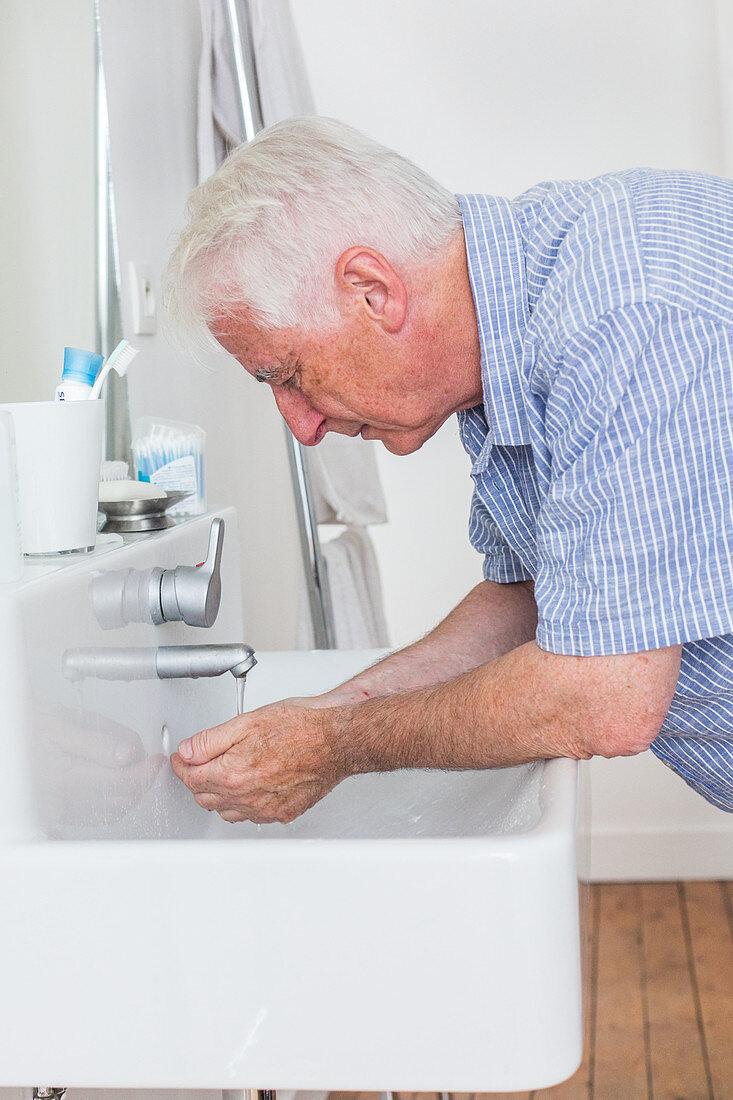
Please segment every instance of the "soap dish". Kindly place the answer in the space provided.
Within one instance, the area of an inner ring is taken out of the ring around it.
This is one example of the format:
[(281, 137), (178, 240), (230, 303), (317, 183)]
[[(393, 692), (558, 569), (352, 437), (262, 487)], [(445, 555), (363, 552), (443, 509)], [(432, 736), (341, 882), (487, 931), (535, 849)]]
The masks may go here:
[(112, 501), (98, 501), (98, 508), (106, 517), (100, 533), (137, 533), (162, 530), (175, 526), (174, 520), (166, 514), (168, 509), (190, 495), (192, 491), (168, 491), (165, 496)]

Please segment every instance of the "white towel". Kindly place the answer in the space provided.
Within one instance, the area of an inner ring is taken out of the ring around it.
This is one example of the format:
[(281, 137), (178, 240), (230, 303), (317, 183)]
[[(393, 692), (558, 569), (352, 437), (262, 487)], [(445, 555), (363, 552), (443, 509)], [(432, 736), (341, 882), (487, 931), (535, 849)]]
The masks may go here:
[(198, 181), (201, 182), (210, 176), (225, 158), (230, 148), (242, 140), (238, 88), (233, 70), (228, 24), (221, 0), (199, 0), (202, 32), (202, 47), (198, 76), (197, 135)]
[[(233, 64), (228, 22), (222, 0), (200, 0), (202, 47), (198, 77), (197, 147), (199, 183), (210, 176), (232, 148), (243, 140), (238, 87)], [(287, 0), (240, 0), (249, 14), (260, 104), (264, 125), (268, 126), (285, 118), (316, 113), (302, 55)]]
[(318, 446), (308, 450), (307, 457), (314, 493), (314, 504), (318, 523), (364, 526), (387, 523), (387, 509), (377, 467), (374, 441), (369, 441), (328, 433)]
[(315, 106), (300, 45), (290, 9), (289, 0), (249, 0), (249, 8), (260, 101), (264, 125), (269, 126), (288, 117), (316, 114)]
[[(389, 638), (384, 613), (378, 565), (372, 542), (367, 532), (361, 528), (353, 527), (321, 546), (329, 590), (332, 595), (336, 649), (364, 649), (389, 647)], [(312, 648), (314, 643), (312, 625), (308, 611), (306, 596), (303, 590), (297, 628), (297, 648)]]

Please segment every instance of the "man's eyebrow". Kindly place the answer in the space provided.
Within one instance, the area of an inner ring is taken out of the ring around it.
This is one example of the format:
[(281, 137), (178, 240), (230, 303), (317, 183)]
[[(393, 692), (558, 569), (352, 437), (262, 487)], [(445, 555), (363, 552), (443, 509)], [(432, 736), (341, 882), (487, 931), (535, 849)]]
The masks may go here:
[(282, 373), (283, 368), (268, 368), (260, 367), (254, 373), (254, 377), (257, 382), (270, 382), (277, 379), (278, 375)]
[(294, 368), (288, 364), (283, 362), (279, 365), (274, 367), (261, 367), (256, 369), (253, 376), (258, 382), (265, 382), (269, 383), (282, 384), (290, 379), (294, 372)]

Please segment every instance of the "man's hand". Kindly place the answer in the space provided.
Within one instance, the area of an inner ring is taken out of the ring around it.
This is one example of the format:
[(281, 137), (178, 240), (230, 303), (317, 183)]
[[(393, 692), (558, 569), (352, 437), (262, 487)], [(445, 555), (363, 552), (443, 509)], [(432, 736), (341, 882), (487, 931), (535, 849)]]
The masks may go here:
[(329, 732), (333, 725), (326, 721), (324, 712), (364, 698), (363, 693), (284, 700), (242, 715), (212, 729), (202, 731), (180, 745), (170, 759), (174, 772), (192, 791), (198, 804), (208, 810), (216, 810), (224, 820), (231, 822), (249, 820), (259, 824), (292, 821), (322, 798), (350, 773), (345, 757)]

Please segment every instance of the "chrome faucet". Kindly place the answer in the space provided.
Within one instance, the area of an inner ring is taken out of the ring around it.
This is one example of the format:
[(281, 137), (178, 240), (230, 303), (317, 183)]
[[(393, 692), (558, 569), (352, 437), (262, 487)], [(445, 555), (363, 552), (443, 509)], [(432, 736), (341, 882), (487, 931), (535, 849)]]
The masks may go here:
[(67, 649), (62, 658), (64, 677), (73, 681), (91, 678), (128, 681), (157, 679), (215, 677), (229, 672), (238, 680), (244, 678), (257, 662), (252, 648), (244, 644), (204, 644), (198, 645), (163, 646), (152, 648), (124, 648), (120, 647)]

